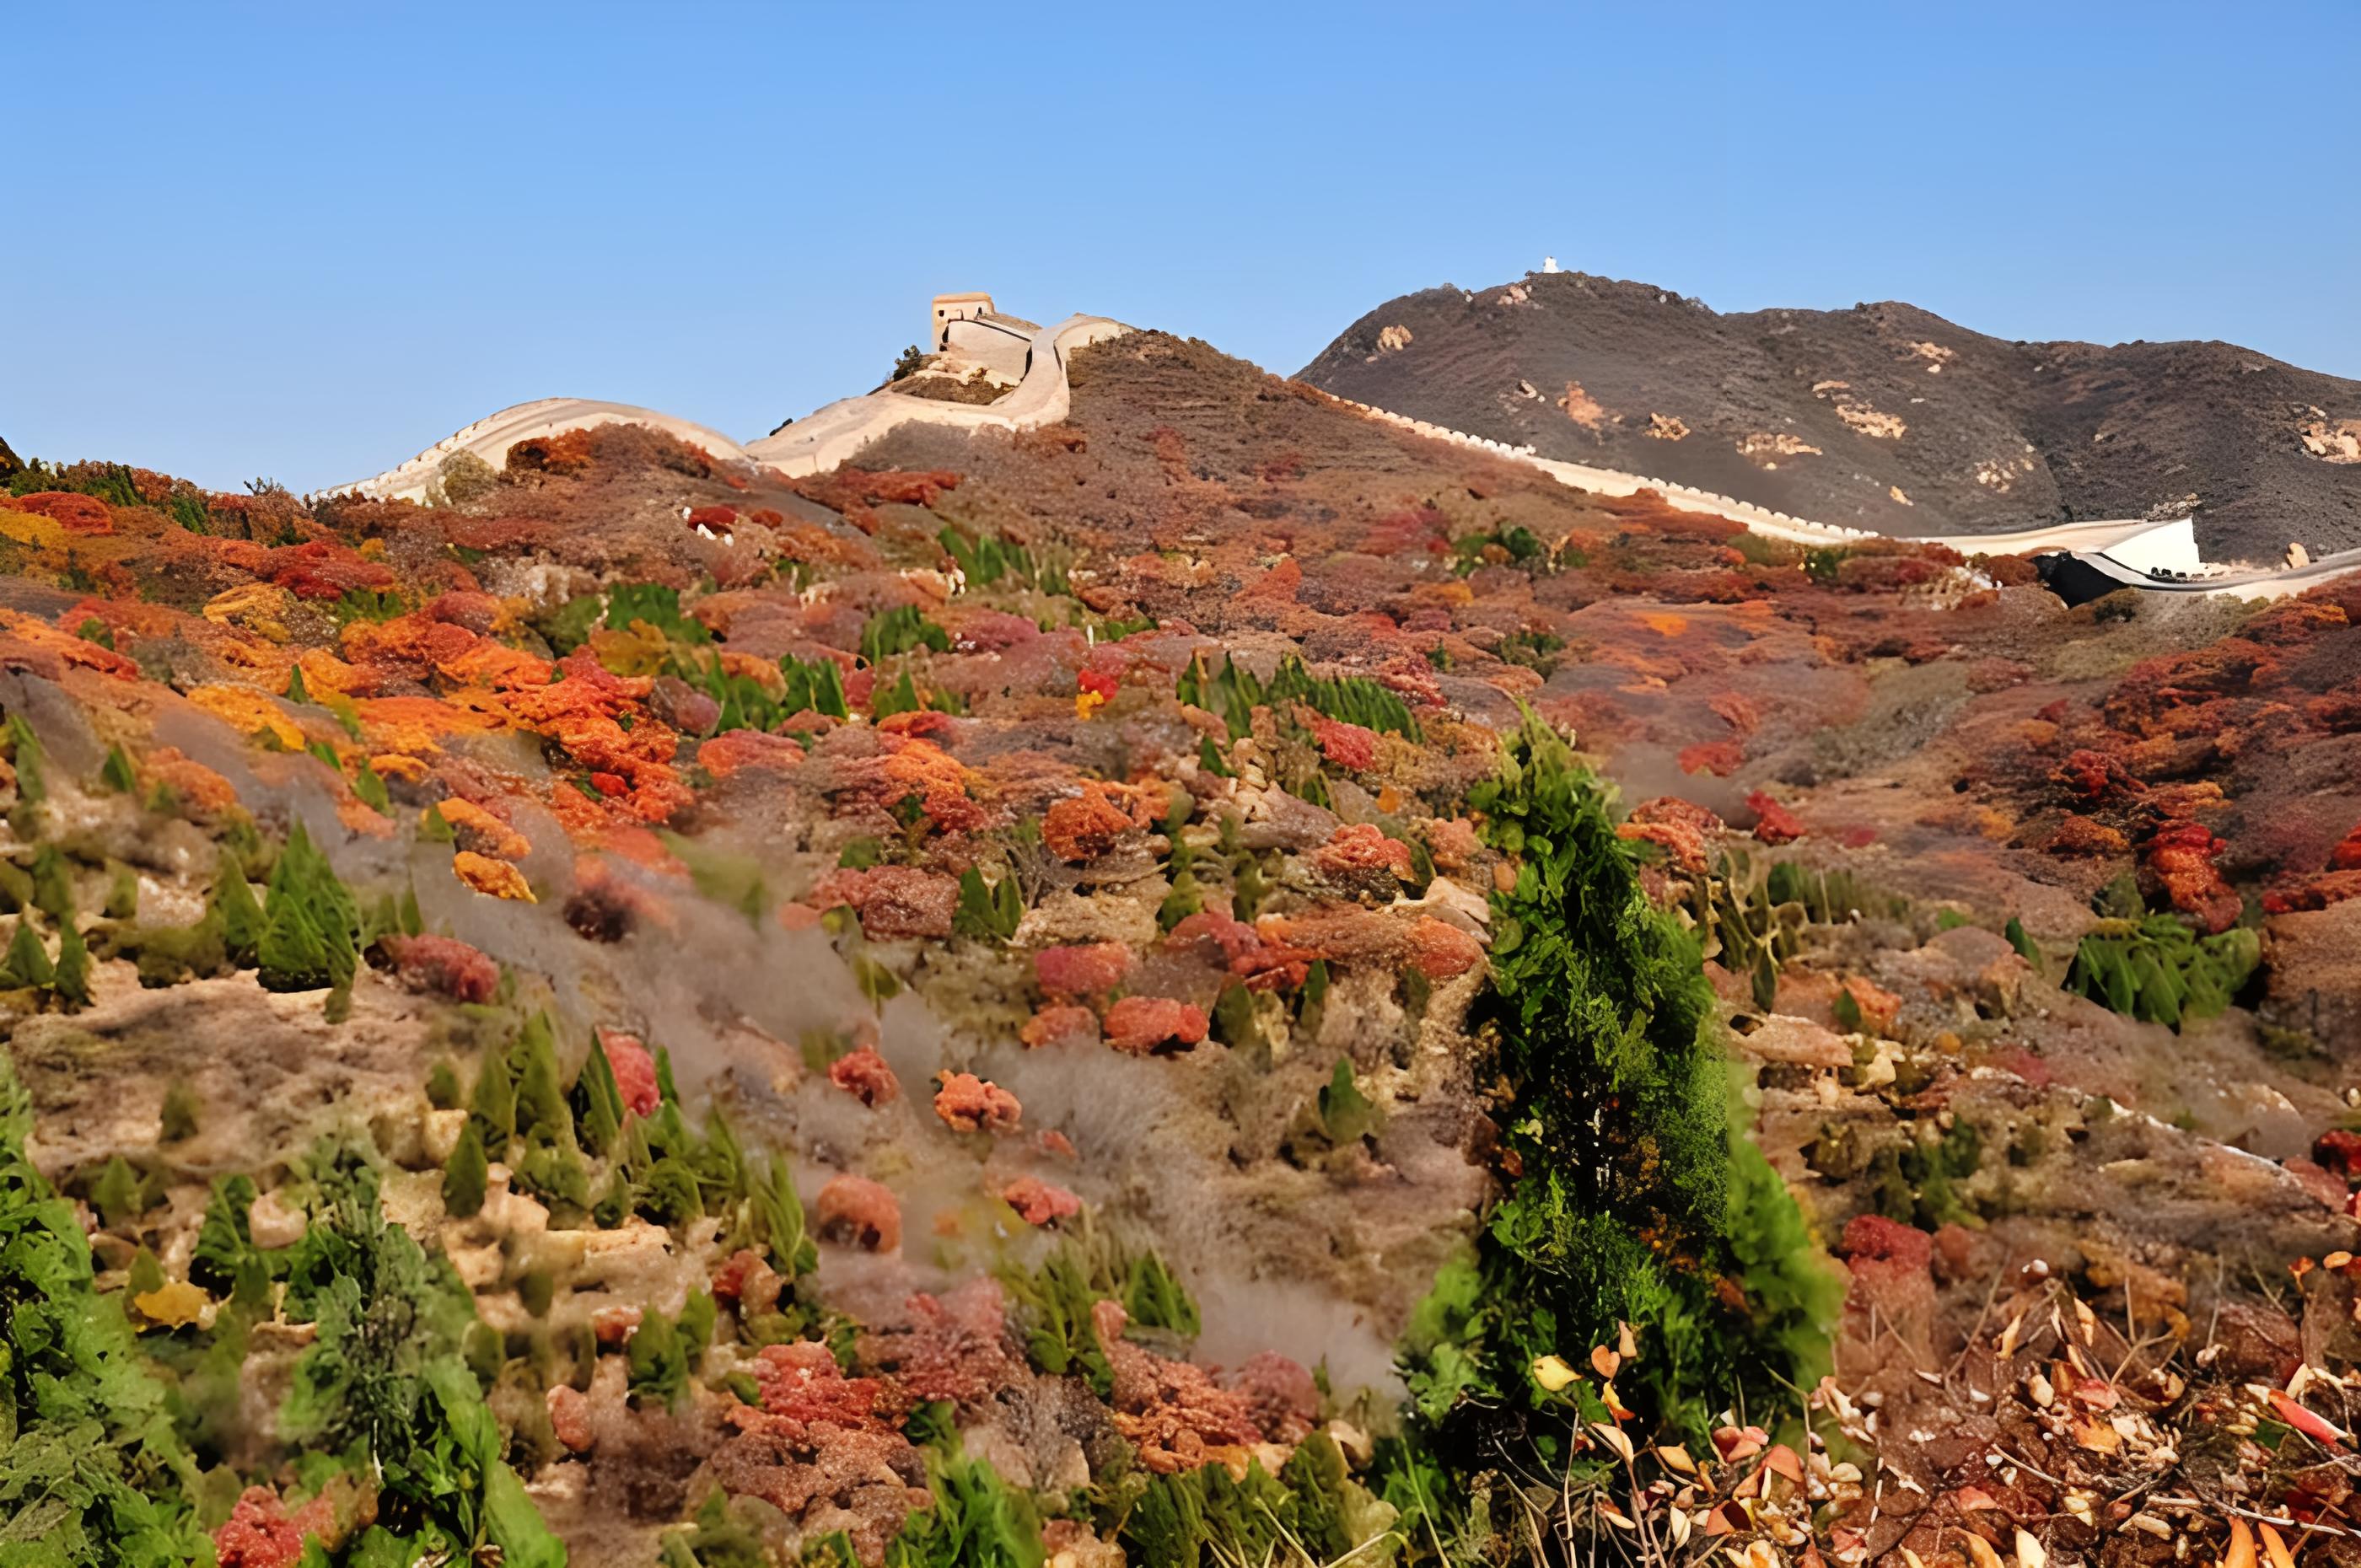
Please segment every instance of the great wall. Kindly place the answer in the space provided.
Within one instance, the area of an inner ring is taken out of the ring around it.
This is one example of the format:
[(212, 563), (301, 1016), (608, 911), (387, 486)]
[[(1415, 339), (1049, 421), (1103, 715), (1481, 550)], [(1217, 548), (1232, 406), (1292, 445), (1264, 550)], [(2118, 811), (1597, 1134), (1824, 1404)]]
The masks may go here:
[[(707, 427), (649, 409), (592, 400), (546, 399), (512, 406), (460, 430), (407, 461), (371, 478), (329, 488), (382, 499), (427, 499), (438, 486), (445, 465), (464, 452), (499, 467), (515, 443), (610, 422), (639, 422), (700, 446), (719, 458), (761, 464), (792, 478), (837, 466), (895, 428), (918, 422), (967, 430), (1026, 431), (1064, 419), (1071, 403), (1065, 357), (1076, 349), (1135, 330), (1109, 318), (1077, 313), (1048, 328), (995, 313), (987, 294), (939, 295), (933, 304), (928, 340), (1016, 384), (987, 405), (905, 396), (886, 389), (836, 400), (768, 435), (742, 444)], [(2361, 568), (2361, 548), (2268, 568), (2206, 564), (2200, 557), (2190, 516), (2168, 520), (2118, 519), (2084, 521), (2005, 533), (1911, 536), (1969, 556), (2011, 554), (2070, 558), (2077, 602), (2117, 586), (2169, 593), (2277, 598)], [(1532, 445), (1513, 445), (1348, 400), (1336, 403), (1418, 435), (1485, 452), (1534, 467), (1572, 488), (1618, 498), (1653, 489), (1675, 508), (1724, 517), (1764, 536), (1808, 546), (1841, 546), (1879, 534), (1801, 518), (1670, 480), (1543, 457)]]

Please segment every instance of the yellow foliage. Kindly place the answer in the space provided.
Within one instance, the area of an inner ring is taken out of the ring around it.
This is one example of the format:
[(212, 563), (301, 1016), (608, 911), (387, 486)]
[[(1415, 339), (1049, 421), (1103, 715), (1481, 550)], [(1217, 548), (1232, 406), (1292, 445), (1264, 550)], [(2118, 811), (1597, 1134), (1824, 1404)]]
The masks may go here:
[(316, 701), (323, 694), (348, 692), (360, 676), (360, 672), (353, 665), (324, 650), (303, 651), (294, 662), (302, 672), (307, 689)]
[(62, 547), (69, 541), (66, 532), (57, 521), (38, 515), (0, 509), (0, 534), (17, 543), (41, 549)]
[(477, 892), (499, 898), (533, 903), (537, 900), (522, 872), (512, 864), (467, 850), (460, 850), (454, 856), (453, 868), (457, 879)]
[(170, 1281), (153, 1290), (133, 1297), (133, 1306), (153, 1325), (169, 1329), (178, 1329), (199, 1321), (212, 1300), (205, 1291), (185, 1281)]
[(251, 631), (274, 642), (287, 642), (291, 634), (282, 619), (295, 602), (291, 593), (267, 583), (250, 583), (218, 594), (203, 608), (203, 618), (216, 624)]
[(668, 649), (664, 635), (643, 621), (635, 621), (629, 630), (603, 629), (591, 634), (587, 646), (598, 663), (610, 673), (621, 676), (651, 675), (661, 673)]
[(195, 687), (187, 694), (190, 702), (226, 722), (242, 736), (249, 736), (259, 730), (268, 730), (281, 746), (290, 751), (302, 751), (307, 740), (302, 729), (286, 717), (274, 699), (252, 688), (219, 684)]

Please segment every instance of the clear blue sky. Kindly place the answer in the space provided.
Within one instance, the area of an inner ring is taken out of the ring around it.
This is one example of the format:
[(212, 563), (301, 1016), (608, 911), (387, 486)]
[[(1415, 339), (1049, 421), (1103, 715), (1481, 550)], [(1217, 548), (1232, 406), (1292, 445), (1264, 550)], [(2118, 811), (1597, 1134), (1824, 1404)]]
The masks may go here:
[(367, 476), (506, 403), (558, 393), (645, 403), (747, 438), (880, 378), (939, 290), (981, 288), (1037, 320), (1084, 310), (1194, 335), (1285, 372), (1384, 298), (1445, 280), (1473, 287), (1511, 279), (1553, 251), (1566, 267), (1653, 281), (1727, 310), (1902, 298), (2003, 337), (2224, 338), (2319, 369), (2361, 378), (2361, 202), (2352, 173), (2361, 15), (2352, 1), (2246, 7), (2059, 3), (1777, 8), (1698, 5), (1319, 6), (1255, 5), (433, 6), (33, 5), (7, 8), (6, 218), (0, 220), (0, 433), (25, 455), (131, 460), (225, 488), (260, 474), (305, 488)]

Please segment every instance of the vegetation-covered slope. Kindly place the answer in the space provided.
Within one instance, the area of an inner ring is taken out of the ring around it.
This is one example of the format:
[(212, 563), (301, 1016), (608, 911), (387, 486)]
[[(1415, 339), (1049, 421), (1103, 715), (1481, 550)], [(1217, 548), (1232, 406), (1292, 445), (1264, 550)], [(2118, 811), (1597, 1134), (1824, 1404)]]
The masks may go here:
[[(1992, 1312), (2088, 1308), (2143, 1328), (2098, 1383), (2147, 1421), (2106, 1455), (2048, 1454), (2008, 1505), (2061, 1550), (2124, 1537), (2073, 1511), (2092, 1465), (2153, 1464), (2166, 1432), (2246, 1408), (2162, 1398), (2224, 1321), (2283, 1332), (2246, 1268), (2328, 1252), (2346, 1227), (2340, 1074), (2352, 1049), (2352, 603), (2331, 593), (2262, 611), (2058, 607), (2015, 562), (1977, 575), (1927, 549), (1794, 552), (1642, 498), (1607, 502), (1393, 431), (1195, 345), (1142, 334), (1079, 355), (1071, 419), (1015, 440), (904, 432), (851, 467), (791, 486), (622, 427), (518, 447), (502, 469), (455, 465), (435, 507), (215, 494), (112, 464), (26, 469), (0, 508), (0, 916), (11, 1088), (0, 1126), (0, 1289), (16, 1308), (1, 1372), (21, 1440), (0, 1457), (1, 1563), (507, 1563), (1560, 1561), (1620, 1539), (1653, 1554), (1961, 1552), (1996, 1476), (1940, 1403), (1993, 1404), (2059, 1343)], [(2012, 1391), (2006, 1442), (2057, 1437)]]

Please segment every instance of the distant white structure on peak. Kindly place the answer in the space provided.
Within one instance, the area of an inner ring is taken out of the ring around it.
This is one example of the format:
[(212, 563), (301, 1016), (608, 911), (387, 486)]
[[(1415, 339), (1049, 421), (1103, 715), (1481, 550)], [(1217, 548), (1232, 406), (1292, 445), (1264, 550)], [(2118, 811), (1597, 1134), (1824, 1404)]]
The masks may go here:
[(1542, 271), (1545, 274), (1556, 274), (1561, 270), (1554, 255), (1545, 255)]

